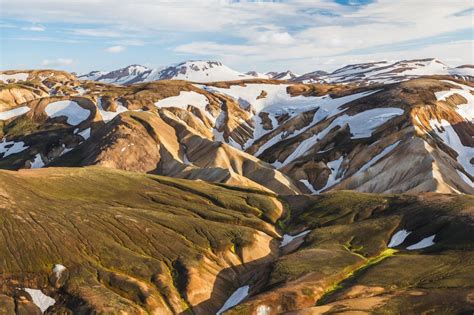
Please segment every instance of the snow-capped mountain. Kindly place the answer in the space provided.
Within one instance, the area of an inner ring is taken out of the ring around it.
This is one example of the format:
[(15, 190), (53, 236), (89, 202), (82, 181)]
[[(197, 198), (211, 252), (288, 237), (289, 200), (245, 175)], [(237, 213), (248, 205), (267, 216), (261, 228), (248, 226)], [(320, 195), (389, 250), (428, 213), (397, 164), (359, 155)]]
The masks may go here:
[(78, 76), (79, 79), (84, 80), (88, 80), (97, 81), (105, 83), (118, 84), (123, 84), (123, 85), (136, 83), (140, 82), (144, 82), (148, 78), (152, 78), (151, 74), (157, 71), (144, 66), (138, 65), (131, 65), (124, 68), (119, 69), (108, 72), (100, 71), (93, 71), (87, 74), (82, 75)]
[[(116, 86), (90, 81), (84, 82), (65, 72), (37, 71), (0, 71), (0, 79), (21, 84), (3, 85), (5, 98), (0, 99), (0, 121), (4, 121), (4, 140), (0, 144), (0, 163), (9, 163), (10, 156), (22, 152), (22, 156), (11, 160), (10, 168), (27, 168), (40, 162), (50, 166), (61, 163), (71, 166), (99, 165), (147, 172), (156, 171), (162, 175), (261, 186), (279, 193), (292, 193), (303, 191), (318, 193), (336, 189), (347, 189), (378, 193), (431, 191), (473, 193), (473, 125), (474, 83), (446, 76), (413, 78), (394, 83), (371, 86), (356, 86), (352, 84), (306, 84), (275, 80), (225, 81), (197, 85), (185, 80), (177, 82), (161, 81), (133, 86)], [(128, 80), (135, 75), (149, 81), (159, 74), (135, 65), (124, 71), (117, 71), (116, 80)], [(16, 116), (30, 121), (29, 125), (45, 125), (41, 138), (31, 134), (29, 128), (21, 135), (14, 129)], [(217, 66), (201, 68), (197, 66), (161, 70), (161, 77), (175, 78), (188, 75), (187, 70), (205, 73)], [(422, 70), (447, 71), (441, 63), (420, 62), (415, 69), (412, 62), (405, 62), (403, 68), (414, 75)], [(346, 66), (334, 73), (344, 78), (382, 65), (365, 65)], [(49, 133), (49, 119), (65, 124), (61, 134), (56, 128)], [(143, 161), (137, 164), (135, 159), (122, 160), (124, 150)], [(77, 148), (73, 154), (61, 156), (65, 148)], [(134, 121), (142, 121), (145, 126), (139, 133)], [(91, 138), (84, 146), (80, 141)], [(149, 126), (154, 126), (154, 132), (149, 131)]]
[(288, 71), (280, 72), (282, 73), (277, 73), (271, 77), (272, 79), (279, 80), (292, 80), (300, 76), (296, 74), (289, 70)]
[(87, 74), (81, 75), (78, 78), (82, 80), (90, 80), (108, 83), (126, 85), (135, 83), (148, 82), (160, 80), (183, 80), (202, 83), (220, 81), (228, 81), (259, 78), (268, 79), (269, 76), (255, 72), (250, 72), (245, 74), (230, 68), (218, 61), (187, 61), (164, 68), (153, 69), (138, 65), (133, 65), (120, 69), (108, 72), (94, 71)]
[(187, 61), (176, 65), (165, 68), (160, 72), (160, 80), (183, 80), (195, 82), (229, 81), (255, 78), (255, 76), (241, 73), (224, 65), (220, 62), (216, 61)]
[(421, 76), (438, 75), (448, 75), (460, 79), (471, 81), (474, 79), (474, 69), (471, 65), (466, 65), (455, 68), (452, 68), (435, 58), (428, 58), (430, 59), (405, 60), (392, 63), (385, 61), (366, 63), (348, 65), (331, 73), (327, 73), (319, 71), (308, 73), (292, 80), (296, 82), (309, 83), (360, 83), (364, 84), (381, 83), (391, 83), (403, 81)]
[(450, 67), (437, 59), (404, 60), (392, 63), (384, 61), (347, 65), (330, 73), (320, 70), (312, 71), (302, 75), (297, 75), (291, 71), (262, 73), (255, 71), (251, 71), (244, 73), (235, 70), (217, 61), (187, 61), (163, 68), (154, 69), (139, 65), (133, 65), (109, 72), (99, 71), (94, 71), (77, 77), (81, 80), (91, 80), (106, 83), (126, 85), (162, 80), (182, 80), (201, 83), (256, 79), (265, 79), (284, 80), (305, 83), (354, 83), (364, 85), (378, 83), (393, 83), (423, 76), (446, 75), (459, 79), (469, 81), (474, 81), (474, 67), (470, 65), (465, 65), (454, 68)]

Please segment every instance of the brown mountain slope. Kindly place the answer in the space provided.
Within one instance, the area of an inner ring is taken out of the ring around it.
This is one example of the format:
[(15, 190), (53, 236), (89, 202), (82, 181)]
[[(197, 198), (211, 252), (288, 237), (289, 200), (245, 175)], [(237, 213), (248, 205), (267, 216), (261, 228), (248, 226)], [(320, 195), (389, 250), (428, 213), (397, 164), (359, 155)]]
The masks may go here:
[[(319, 84), (288, 84), (273, 80), (256, 80), (210, 83), (199, 85), (181, 81), (161, 81), (124, 87), (72, 79), (63, 84), (60, 74), (57, 84), (72, 89), (70, 95), (58, 96), (55, 88), (42, 90), (46, 95), (18, 104), (11, 101), (10, 106), (21, 113), (0, 112), (0, 167), (10, 169), (26, 168), (43, 164), (75, 166), (97, 164), (121, 169), (156, 173), (170, 176), (263, 187), (279, 193), (316, 193), (337, 189), (392, 193), (433, 191), (451, 193), (474, 193), (473, 175), (474, 171), (474, 123), (474, 85), (447, 77), (420, 78), (398, 83), (365, 87)], [(48, 108), (67, 99), (75, 103), (53, 113)], [(9, 90), (8, 84), (0, 86), (0, 90)]]
[[(76, 166), (97, 164), (109, 167), (144, 172), (150, 172), (179, 177), (238, 184), (244, 184), (256, 187), (266, 187), (279, 193), (289, 194), (301, 192), (297, 184), (265, 163), (225, 143), (215, 142), (212, 130), (213, 123), (220, 110), (218, 98), (185, 82), (161, 82), (124, 88), (110, 86), (108, 90), (102, 91), (103, 85), (96, 87), (99, 91), (81, 96), (62, 96), (46, 97), (28, 102), (22, 105), (30, 110), (26, 113), (3, 121), (4, 126), (1, 134), (7, 147), (11, 143), (24, 143), (22, 151), (4, 155), (0, 166), (10, 169), (29, 167), (36, 160), (43, 164)], [(181, 94), (182, 91), (192, 93), (210, 101), (205, 110), (197, 107), (181, 108), (158, 108), (152, 103)], [(61, 112), (55, 117), (48, 114), (48, 108), (56, 106), (59, 102), (66, 102), (69, 107)], [(78, 114), (81, 118), (77, 122), (71, 123)], [(66, 155), (71, 149), (79, 148)], [(119, 114), (130, 109), (129, 113)]]
[(273, 265), (265, 287), (225, 314), (381, 314), (404, 313), (416, 314), (427, 313), (468, 313), (474, 311), (474, 256), (472, 250), (474, 223), (474, 198), (466, 196), (423, 194), (416, 197), (403, 195), (393, 196), (365, 194), (349, 192), (334, 192), (315, 197), (290, 197), (286, 199), (292, 210), (287, 229), (300, 236), (282, 248), (283, 255)]
[[(0, 201), (2, 232), (0, 236), (1, 266), (0, 279), (2, 283), (0, 309), (24, 307), (35, 308), (29, 301), (21, 298), (24, 288), (40, 289), (57, 300), (55, 311), (61, 311), (61, 307), (73, 310), (76, 315), (91, 312), (141, 314), (147, 312), (157, 314), (181, 313), (191, 308), (195, 314), (209, 314), (220, 306), (238, 282), (258, 273), (261, 267), (270, 262), (278, 244), (272, 239), (278, 236), (273, 225), (283, 210), (281, 202), (273, 195), (263, 191), (226, 187), (198, 182), (143, 175), (101, 168), (47, 168), (49, 169), (14, 172), (0, 171)], [(59, 272), (54, 271), (57, 264), (66, 267)]]

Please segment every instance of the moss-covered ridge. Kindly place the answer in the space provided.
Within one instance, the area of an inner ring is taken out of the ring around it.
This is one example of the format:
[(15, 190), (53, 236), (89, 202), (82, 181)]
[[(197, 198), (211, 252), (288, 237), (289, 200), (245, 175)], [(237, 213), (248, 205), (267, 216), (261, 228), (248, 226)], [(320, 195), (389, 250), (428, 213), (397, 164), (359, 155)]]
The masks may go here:
[[(222, 298), (231, 293), (236, 275), (250, 273), (243, 264), (267, 263), (276, 244), (271, 240), (278, 236), (273, 225), (280, 215), (282, 207), (276, 196), (263, 191), (154, 176), (100, 168), (54, 168), (14, 172), (0, 171), (0, 223), (2, 227), (0, 245), (2, 293), (11, 298), (2, 297), (11, 303), (21, 287), (41, 288), (63, 302), (57, 305), (80, 311), (140, 313), (144, 311), (170, 313), (183, 311), (194, 306), (194, 311), (205, 313), (216, 309), (222, 301), (218, 297), (211, 303), (205, 303), (213, 293), (219, 293)], [(51, 281), (54, 264), (62, 264), (67, 268), (68, 278), (64, 285), (54, 288)], [(228, 285), (213, 288), (219, 281)], [(217, 275), (228, 278), (216, 281)], [(220, 274), (225, 268), (232, 271)]]

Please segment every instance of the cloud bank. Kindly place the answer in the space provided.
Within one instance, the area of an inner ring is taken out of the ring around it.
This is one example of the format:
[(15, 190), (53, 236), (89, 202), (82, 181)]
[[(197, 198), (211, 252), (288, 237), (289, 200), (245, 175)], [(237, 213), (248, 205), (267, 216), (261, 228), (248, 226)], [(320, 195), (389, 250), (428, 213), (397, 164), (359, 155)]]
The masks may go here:
[(321, 67), (331, 68), (354, 61), (370, 61), (378, 59), (397, 59), (427, 57), (435, 57), (455, 63), (473, 63), (473, 8), (471, 0), (401, 0), (397, 1), (343, 0), (246, 1), (202, 0), (173, 1), (151, 0), (128, 1), (119, 0), (6, 0), (2, 4), (4, 15), (26, 23), (40, 23), (46, 25), (69, 21), (58, 30), (73, 40), (101, 40), (110, 45), (102, 49), (111, 53), (123, 52), (128, 46), (142, 46), (146, 50), (148, 43), (160, 41), (165, 48), (162, 53), (171, 55), (177, 61), (181, 56), (186, 57), (218, 59), (240, 68), (253, 69), (268, 68), (274, 64), (284, 65), (298, 71), (305, 69)]

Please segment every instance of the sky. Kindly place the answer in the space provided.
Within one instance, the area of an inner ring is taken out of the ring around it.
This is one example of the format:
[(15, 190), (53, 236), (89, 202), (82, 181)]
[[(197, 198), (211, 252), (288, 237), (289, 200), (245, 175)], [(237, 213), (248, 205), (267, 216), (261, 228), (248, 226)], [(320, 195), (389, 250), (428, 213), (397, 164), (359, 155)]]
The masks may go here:
[(474, 0), (287, 0), (259, 1), (215, 0), (0, 0), (0, 65), (2, 70), (13, 69), (53, 68), (83, 73), (95, 70), (112, 70), (132, 64), (140, 64), (151, 67), (161, 67), (187, 60), (218, 60), (231, 67), (243, 72), (253, 70), (261, 72), (291, 70), (299, 74), (317, 70), (331, 71), (348, 64), (385, 60), (389, 61), (435, 57), (452, 66), (474, 63)]

